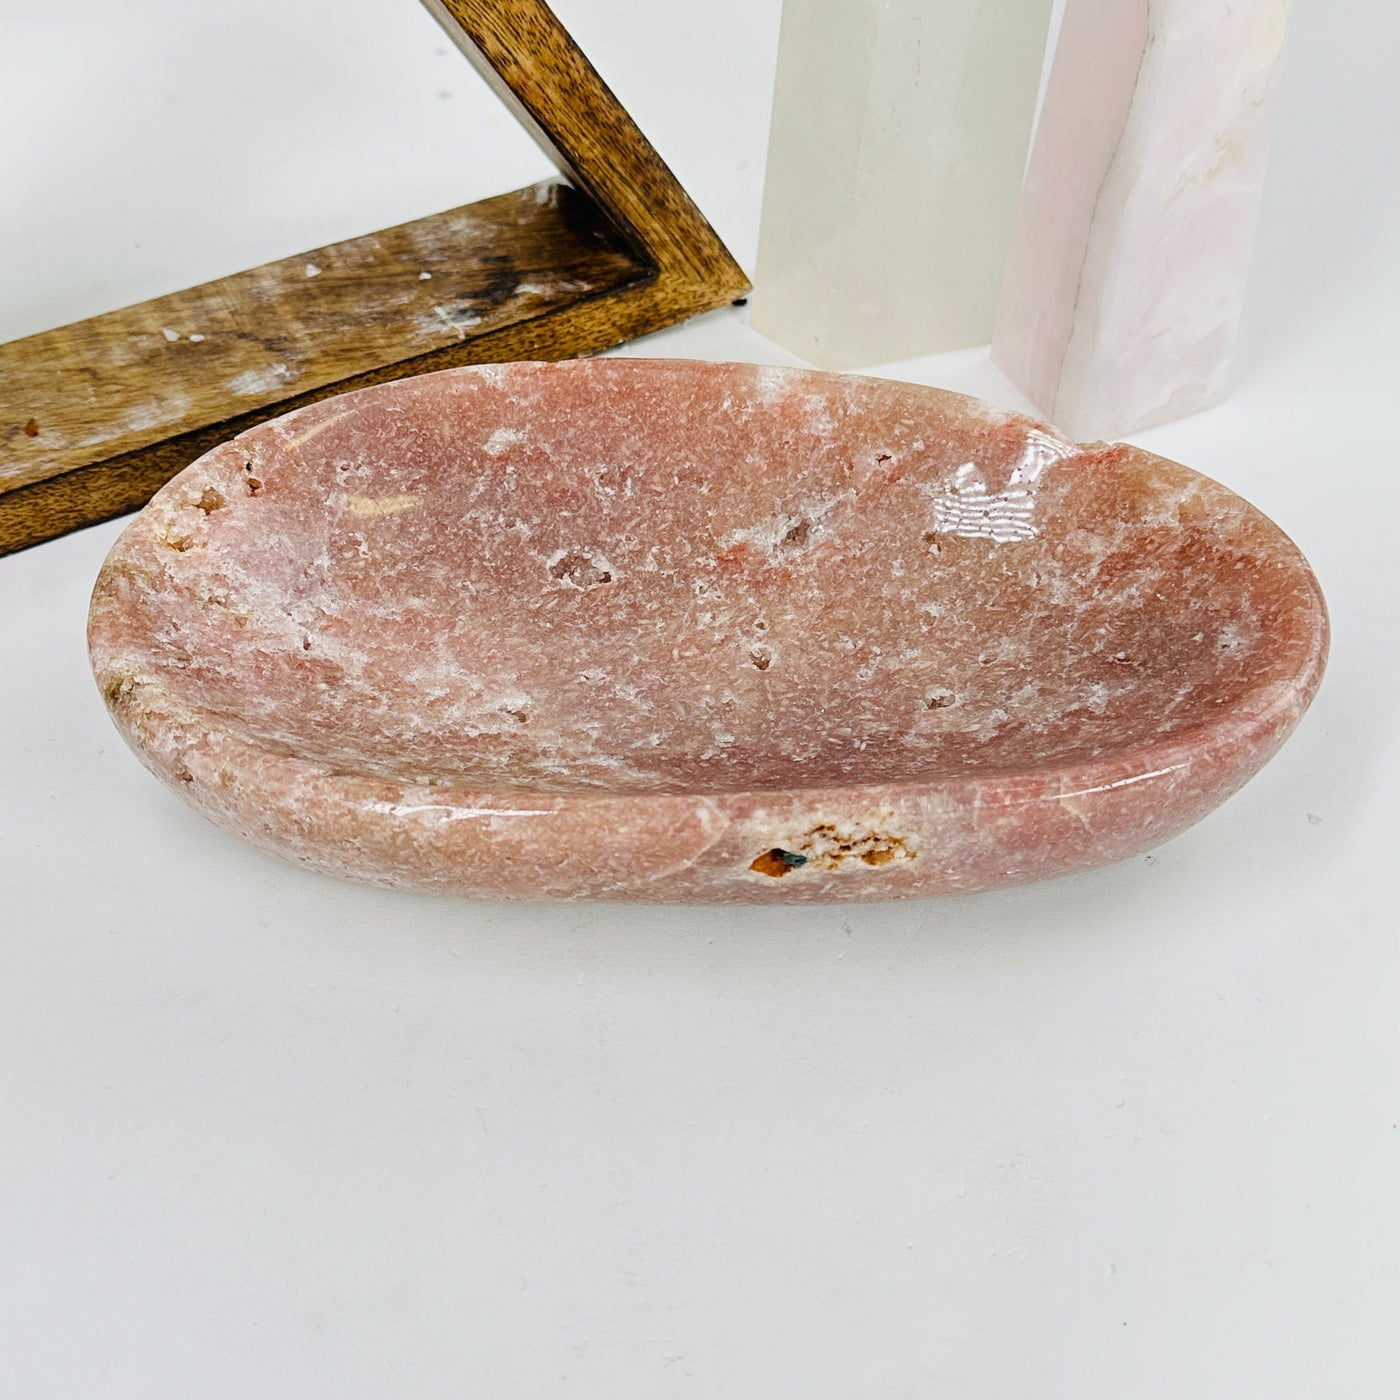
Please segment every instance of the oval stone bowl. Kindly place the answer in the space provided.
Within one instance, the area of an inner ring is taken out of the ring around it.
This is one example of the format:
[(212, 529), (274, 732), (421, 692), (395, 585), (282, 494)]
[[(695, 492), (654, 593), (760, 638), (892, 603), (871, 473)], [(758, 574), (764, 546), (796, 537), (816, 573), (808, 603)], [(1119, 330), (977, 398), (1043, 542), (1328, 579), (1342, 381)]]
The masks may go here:
[(1246, 501), (1189, 469), (1125, 445), (1070, 445), (1042, 423), (934, 389), (849, 376), (732, 364), (617, 359), (463, 368), (361, 390), (267, 422), (206, 454), (162, 489), (119, 539), (96, 581), (88, 636), (95, 675), (119, 730), (144, 763), (201, 814), (257, 846), (312, 869), (380, 885), (485, 897), (722, 901), (880, 900), (979, 890), (1114, 862), (1163, 841), (1212, 810), (1274, 754), (1311, 700), (1324, 666), (1328, 629), (1321, 591), (1296, 547)]

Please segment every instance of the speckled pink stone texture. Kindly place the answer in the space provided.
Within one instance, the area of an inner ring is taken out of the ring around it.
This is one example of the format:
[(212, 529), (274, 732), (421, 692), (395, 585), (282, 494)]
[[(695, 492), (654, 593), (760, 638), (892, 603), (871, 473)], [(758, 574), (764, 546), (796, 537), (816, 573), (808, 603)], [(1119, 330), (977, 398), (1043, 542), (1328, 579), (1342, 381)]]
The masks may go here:
[(720, 901), (885, 899), (978, 890), (1092, 867), (1143, 851), (1195, 822), (1248, 779), (1280, 746), (1310, 701), (1324, 668), (1328, 629), (1321, 591), (1296, 547), (1256, 509), (1200, 474), (1132, 447), (1069, 445), (1043, 424), (940, 391), (880, 380), (745, 365), (615, 359), (465, 368), (363, 390), (266, 423), (204, 456), (163, 489), (118, 540), (96, 583), (89, 630), (93, 670), (122, 735), (151, 770), (210, 820), (266, 850), (319, 871), (382, 885), (483, 897)]

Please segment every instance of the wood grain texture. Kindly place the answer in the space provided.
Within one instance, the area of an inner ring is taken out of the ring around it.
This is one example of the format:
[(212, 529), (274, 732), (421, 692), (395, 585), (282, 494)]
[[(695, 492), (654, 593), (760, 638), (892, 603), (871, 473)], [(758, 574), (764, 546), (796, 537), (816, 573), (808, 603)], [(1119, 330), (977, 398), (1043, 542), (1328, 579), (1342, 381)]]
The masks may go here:
[(567, 177), (275, 262), (233, 276), (0, 346), (0, 554), (139, 508), (159, 486), (206, 450), (266, 418), (368, 384), (462, 364), (517, 359), (562, 359), (591, 354), (743, 296), (749, 284), (721, 242), (542, 0), (424, 0), (452, 37), (489, 79)]
[(588, 201), (561, 182), (548, 183), (294, 257), (1, 346), (0, 441), (5, 449), (0, 481), (12, 489), (90, 465), (95, 454), (117, 457), (226, 421), (279, 410), (329, 387), (399, 363), (451, 353), (468, 341), (595, 295), (652, 279), (653, 270), (626, 247)]

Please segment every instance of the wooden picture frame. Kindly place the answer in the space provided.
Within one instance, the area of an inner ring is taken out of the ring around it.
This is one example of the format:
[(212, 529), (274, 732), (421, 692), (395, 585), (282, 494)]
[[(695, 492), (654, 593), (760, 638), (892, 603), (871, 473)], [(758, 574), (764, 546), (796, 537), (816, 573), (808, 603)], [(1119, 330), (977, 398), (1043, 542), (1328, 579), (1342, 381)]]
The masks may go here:
[(562, 359), (591, 354), (745, 296), (750, 284), (720, 240), (543, 0), (422, 0), (559, 168), (561, 178), (323, 248), (0, 346), (0, 555), (139, 508), (165, 482), (202, 453), (260, 421), (349, 389), (452, 366), (515, 359)]

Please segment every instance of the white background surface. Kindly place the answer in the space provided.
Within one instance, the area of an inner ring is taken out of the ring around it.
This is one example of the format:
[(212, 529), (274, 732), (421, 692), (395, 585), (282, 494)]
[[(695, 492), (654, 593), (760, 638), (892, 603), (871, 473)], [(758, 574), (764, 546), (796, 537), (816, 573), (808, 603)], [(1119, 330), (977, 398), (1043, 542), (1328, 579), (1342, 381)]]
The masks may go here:
[[(360, 889), (281, 866), (207, 826), (142, 771), (111, 729), (87, 670), (82, 634), (87, 594), (117, 523), (0, 560), (0, 1394), (29, 1397), (752, 1397), (1391, 1398), (1400, 1392), (1400, 921), (1395, 910), (1400, 462), (1395, 440), (1400, 292), (1396, 7), (1369, 0), (1301, 0), (1277, 93), (1276, 145), (1234, 394), (1221, 408), (1137, 439), (1220, 478), (1277, 518), (1312, 558), (1334, 612), (1334, 658), (1318, 702), (1282, 755), (1226, 807), (1149, 858), (1053, 883), (945, 902), (781, 910), (477, 905)], [(0, 0), (0, 338), (18, 335), (526, 182), (545, 166), (408, 0), (248, 0), (236, 6)], [(753, 265), (778, 17), (777, 0), (559, 0), (560, 14), (747, 267)], [(783, 360), (728, 310), (633, 347), (635, 353)], [(1018, 403), (979, 350), (899, 367), (893, 372)]]

